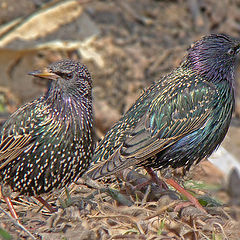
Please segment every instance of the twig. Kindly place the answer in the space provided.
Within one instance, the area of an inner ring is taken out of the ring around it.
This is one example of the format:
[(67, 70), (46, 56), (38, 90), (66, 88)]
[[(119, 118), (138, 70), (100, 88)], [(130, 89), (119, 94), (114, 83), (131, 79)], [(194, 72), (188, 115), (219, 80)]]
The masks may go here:
[(169, 208), (177, 204), (176, 203), (175, 201), (173, 202), (172, 202), (169, 204), (163, 207), (154, 214), (143, 219), (144, 220), (148, 220), (155, 217), (159, 215), (165, 211)]
[(97, 219), (112, 218), (128, 218), (126, 219), (130, 220), (131, 223), (135, 224), (141, 234), (145, 234), (140, 224), (139, 225), (139, 221), (136, 217), (125, 215), (108, 215), (104, 216), (90, 216), (87, 218), (93, 219)]
[(220, 223), (216, 222), (214, 222), (213, 225), (216, 225), (221, 229), (222, 233), (223, 234), (225, 239), (229, 239), (228, 238), (226, 235), (222, 225)]
[(147, 199), (151, 191), (151, 185), (149, 185), (148, 184), (147, 189), (142, 200), (141, 206), (142, 205), (144, 205), (147, 201)]
[(87, 186), (99, 190), (96, 192), (94, 192), (88, 196), (87, 195), (87, 199), (91, 199), (92, 198), (99, 193), (106, 193), (112, 197), (115, 200), (124, 205), (128, 206), (132, 206), (133, 204), (133, 202), (128, 199), (122, 194), (118, 191), (111, 188), (107, 188), (102, 185), (98, 183), (97, 183), (91, 179), (86, 175), (81, 178), (81, 179), (76, 182), (76, 184), (83, 184)]
[(7, 212), (1, 207), (0, 206), (0, 211), (4, 213), (13, 223), (13, 224), (17, 226), (30, 236), (32, 239), (36, 240), (36, 239), (23, 225), (16, 220)]
[(212, 240), (208, 237), (202, 232), (196, 229), (196, 232), (193, 226), (192, 228), (189, 224), (188, 224), (184, 222), (181, 220), (175, 220), (176, 222), (180, 224), (186, 226), (184, 227), (191, 229), (189, 230), (193, 231), (194, 234), (197, 232), (203, 236), (204, 238), (204, 239), (208, 240)]
[(90, 178), (86, 175), (83, 176), (75, 182), (75, 184), (80, 185), (85, 185), (91, 188), (98, 189), (104, 188), (103, 187), (103, 185), (99, 184), (101, 183), (98, 183)]

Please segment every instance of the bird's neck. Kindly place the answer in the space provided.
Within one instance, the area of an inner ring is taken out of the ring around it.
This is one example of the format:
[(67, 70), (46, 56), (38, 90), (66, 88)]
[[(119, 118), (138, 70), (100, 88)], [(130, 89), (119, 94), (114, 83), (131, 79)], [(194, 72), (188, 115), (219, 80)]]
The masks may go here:
[(47, 95), (46, 96), (46, 101), (48, 105), (53, 111), (52, 111), (55, 119), (63, 121), (72, 121), (72, 124), (77, 125), (77, 128), (83, 129), (85, 127), (85, 123), (89, 121), (90, 122), (92, 122), (92, 118), (93, 113), (92, 112), (92, 99), (91, 94), (86, 95), (82, 95), (82, 91), (78, 91), (78, 88), (74, 91), (64, 91), (63, 89), (55, 87), (49, 90)]
[(228, 82), (229, 86), (234, 89), (235, 70), (235, 66), (232, 64), (222, 66), (221, 61), (219, 62), (209, 61), (211, 60), (198, 58), (195, 55), (194, 57), (190, 57), (185, 60), (182, 64), (181, 67), (185, 69), (193, 71), (196, 74), (206, 80), (215, 84), (222, 82)]

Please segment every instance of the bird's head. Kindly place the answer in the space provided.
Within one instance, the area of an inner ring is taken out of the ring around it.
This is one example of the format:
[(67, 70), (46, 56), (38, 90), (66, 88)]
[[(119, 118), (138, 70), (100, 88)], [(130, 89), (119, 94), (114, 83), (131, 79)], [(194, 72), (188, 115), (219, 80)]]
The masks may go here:
[(240, 50), (240, 42), (226, 35), (220, 34), (213, 34), (203, 37), (202, 39), (194, 43), (188, 51), (187, 55), (186, 60), (183, 64), (191, 68), (199, 74), (205, 77), (208, 81), (217, 82), (225, 80), (229, 81), (232, 86), (232, 82), (234, 79), (235, 69), (237, 60)]
[(67, 59), (61, 60), (49, 65), (49, 67), (29, 73), (31, 75), (42, 78), (46, 79), (51, 80), (52, 84), (51, 89), (58, 88), (67, 93), (74, 94), (78, 92), (82, 95), (87, 97), (91, 97), (92, 83), (91, 76), (86, 66), (77, 61)]

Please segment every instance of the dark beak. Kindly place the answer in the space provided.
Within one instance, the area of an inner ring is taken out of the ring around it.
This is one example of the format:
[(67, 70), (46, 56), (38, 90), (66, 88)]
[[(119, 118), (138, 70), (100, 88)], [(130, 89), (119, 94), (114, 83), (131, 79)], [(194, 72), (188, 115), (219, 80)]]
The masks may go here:
[(55, 80), (55, 81), (60, 77), (57, 74), (49, 72), (49, 69), (46, 68), (42, 70), (38, 70), (31, 72), (30, 72), (27, 74), (34, 76), (34, 77), (38, 77), (46, 79)]

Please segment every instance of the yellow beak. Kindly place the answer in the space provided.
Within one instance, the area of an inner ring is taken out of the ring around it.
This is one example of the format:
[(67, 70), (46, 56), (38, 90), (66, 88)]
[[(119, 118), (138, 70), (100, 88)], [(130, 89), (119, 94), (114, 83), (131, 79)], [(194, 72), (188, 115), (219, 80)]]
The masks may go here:
[(42, 70), (38, 70), (31, 72), (30, 72), (27, 74), (34, 76), (34, 77), (38, 77), (52, 80), (56, 80), (60, 77), (57, 74), (49, 72), (49, 69), (46, 68)]

